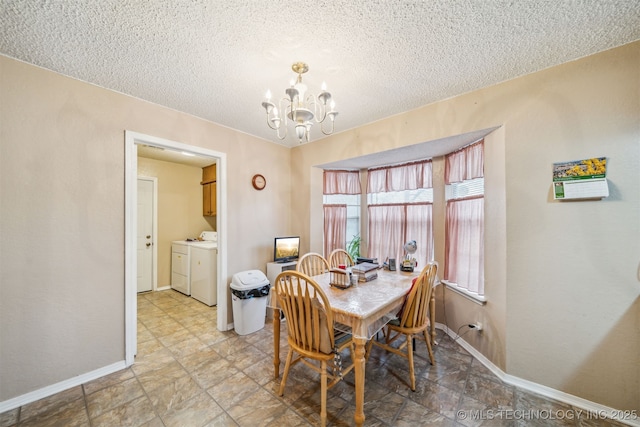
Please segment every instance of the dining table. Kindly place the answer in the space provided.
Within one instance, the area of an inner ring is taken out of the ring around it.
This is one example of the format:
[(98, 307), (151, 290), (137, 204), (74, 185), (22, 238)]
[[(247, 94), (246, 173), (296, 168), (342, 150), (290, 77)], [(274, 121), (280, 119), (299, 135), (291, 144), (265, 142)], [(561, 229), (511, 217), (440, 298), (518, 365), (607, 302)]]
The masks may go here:
[[(366, 343), (395, 316), (402, 306), (411, 287), (413, 279), (419, 275), (419, 271), (409, 272), (399, 270), (391, 271), (384, 269), (378, 269), (376, 279), (364, 282), (359, 282), (345, 289), (331, 285), (329, 272), (312, 277), (322, 288), (328, 299), (334, 319), (336, 329), (347, 328), (352, 335), (355, 347), (354, 363), (355, 385), (355, 411), (354, 420), (356, 426), (362, 426), (365, 420), (364, 409), (365, 369), (365, 351)], [(275, 293), (272, 291), (269, 305), (274, 311), (273, 316), (274, 328), (274, 358), (275, 378), (280, 377), (280, 326), (281, 318)], [(435, 344), (435, 300), (433, 296), (430, 302), (431, 338)]]

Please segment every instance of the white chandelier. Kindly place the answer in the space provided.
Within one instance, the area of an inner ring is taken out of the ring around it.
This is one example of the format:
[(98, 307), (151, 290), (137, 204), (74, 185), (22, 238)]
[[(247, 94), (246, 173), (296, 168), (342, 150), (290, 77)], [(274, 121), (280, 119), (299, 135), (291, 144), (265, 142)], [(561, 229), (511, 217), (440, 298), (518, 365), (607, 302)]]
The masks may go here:
[[(267, 115), (267, 123), (270, 128), (276, 131), (277, 138), (283, 140), (287, 135), (289, 121), (293, 122), (299, 142), (309, 142), (309, 134), (313, 123), (319, 123), (322, 134), (329, 135), (334, 132), (334, 119), (338, 113), (335, 109), (335, 104), (331, 99), (331, 94), (327, 92), (325, 83), (322, 84), (321, 91), (316, 98), (312, 93), (307, 94), (307, 86), (302, 83), (302, 75), (309, 70), (308, 64), (301, 62), (292, 64), (292, 70), (299, 75), (296, 81), (291, 81), (290, 87), (285, 90), (286, 96), (279, 101), (279, 110), (271, 100), (271, 92), (267, 90), (266, 101), (262, 103)], [(331, 125), (328, 131), (323, 127), (328, 116)], [(281, 133), (283, 119), (279, 114), (284, 111), (284, 129)], [(329, 102), (329, 111), (326, 107)]]

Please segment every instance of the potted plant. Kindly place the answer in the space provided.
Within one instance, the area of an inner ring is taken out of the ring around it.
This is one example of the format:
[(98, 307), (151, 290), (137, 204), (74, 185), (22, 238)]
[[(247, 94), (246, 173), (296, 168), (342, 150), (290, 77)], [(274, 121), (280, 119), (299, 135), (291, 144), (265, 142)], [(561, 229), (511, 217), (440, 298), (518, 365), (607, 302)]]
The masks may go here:
[(354, 235), (352, 240), (348, 243), (346, 249), (347, 251), (355, 262), (356, 258), (360, 256), (360, 249), (361, 237), (358, 235)]

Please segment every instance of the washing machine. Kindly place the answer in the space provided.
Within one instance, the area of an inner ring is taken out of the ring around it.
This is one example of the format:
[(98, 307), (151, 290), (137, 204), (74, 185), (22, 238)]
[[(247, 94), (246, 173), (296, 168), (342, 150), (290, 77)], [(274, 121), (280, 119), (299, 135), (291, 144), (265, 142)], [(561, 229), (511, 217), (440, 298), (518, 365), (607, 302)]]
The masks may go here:
[(184, 294), (192, 297), (210, 306), (217, 304), (217, 233), (212, 231), (203, 231), (197, 239), (189, 239), (172, 242), (171, 287)]

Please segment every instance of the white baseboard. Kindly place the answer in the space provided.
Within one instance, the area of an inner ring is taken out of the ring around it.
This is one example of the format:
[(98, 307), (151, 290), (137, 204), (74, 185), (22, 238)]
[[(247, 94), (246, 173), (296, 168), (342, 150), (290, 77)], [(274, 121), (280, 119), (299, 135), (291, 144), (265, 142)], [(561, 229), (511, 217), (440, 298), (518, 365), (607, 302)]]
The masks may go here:
[(517, 387), (573, 406), (582, 409), (591, 414), (597, 414), (601, 417), (605, 417), (634, 426), (640, 427), (640, 414), (636, 420), (621, 420), (618, 416), (622, 411), (581, 398), (549, 387), (508, 374), (503, 371), (472, 346), (461, 338), (456, 338), (456, 333), (445, 325), (440, 323), (436, 323), (436, 329), (440, 329), (446, 333), (501, 380), (506, 383)]
[(127, 368), (124, 360), (87, 373), (62, 381), (2, 402), (0, 402), (0, 413), (2, 413), (55, 394), (118, 371)]

